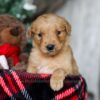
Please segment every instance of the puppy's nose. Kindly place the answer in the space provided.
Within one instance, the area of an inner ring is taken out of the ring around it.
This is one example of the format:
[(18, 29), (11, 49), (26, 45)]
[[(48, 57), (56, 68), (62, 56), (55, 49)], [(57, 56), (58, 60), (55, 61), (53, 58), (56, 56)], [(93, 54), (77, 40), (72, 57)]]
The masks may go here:
[(52, 51), (54, 49), (55, 45), (51, 44), (47, 45), (46, 47), (48, 51)]

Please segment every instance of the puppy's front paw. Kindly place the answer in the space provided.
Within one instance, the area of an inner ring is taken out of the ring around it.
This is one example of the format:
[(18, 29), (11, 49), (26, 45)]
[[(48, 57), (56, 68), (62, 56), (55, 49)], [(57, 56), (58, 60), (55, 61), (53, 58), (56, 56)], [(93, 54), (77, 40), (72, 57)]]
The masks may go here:
[(63, 81), (64, 81), (61, 77), (57, 76), (59, 77), (54, 77), (52, 76), (50, 80), (50, 84), (51, 88), (55, 91), (59, 91), (63, 86)]
[(17, 64), (13, 67), (11, 69), (15, 70), (26, 71), (27, 66), (26, 65), (24, 62), (21, 62)]

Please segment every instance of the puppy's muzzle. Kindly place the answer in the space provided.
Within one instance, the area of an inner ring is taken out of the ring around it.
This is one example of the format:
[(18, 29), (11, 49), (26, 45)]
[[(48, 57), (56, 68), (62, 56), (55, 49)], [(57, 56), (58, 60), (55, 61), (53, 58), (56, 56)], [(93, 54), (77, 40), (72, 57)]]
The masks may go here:
[(52, 52), (54, 50), (55, 46), (54, 44), (50, 44), (46, 46), (47, 50), (50, 52)]

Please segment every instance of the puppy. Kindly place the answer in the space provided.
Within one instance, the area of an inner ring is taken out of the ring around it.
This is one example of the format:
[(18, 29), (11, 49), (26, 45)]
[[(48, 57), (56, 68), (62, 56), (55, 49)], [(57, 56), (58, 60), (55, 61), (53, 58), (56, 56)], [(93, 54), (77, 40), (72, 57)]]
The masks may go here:
[(69, 23), (63, 18), (54, 14), (46, 14), (39, 16), (32, 24), (29, 30), (28, 31), (28, 35), (31, 36), (33, 45), (34, 45), (34, 49), (33, 47), (32, 50), (30, 54), (28, 63), (27, 72), (34, 73), (45, 73), (52, 74), (50, 81), (50, 85), (53, 90), (56, 91), (60, 90), (63, 86), (63, 82), (66, 76), (69, 75), (78, 75), (79, 73), (77, 65), (75, 60), (73, 56), (72, 50), (69, 44), (69, 40), (71, 29), (71, 27)]

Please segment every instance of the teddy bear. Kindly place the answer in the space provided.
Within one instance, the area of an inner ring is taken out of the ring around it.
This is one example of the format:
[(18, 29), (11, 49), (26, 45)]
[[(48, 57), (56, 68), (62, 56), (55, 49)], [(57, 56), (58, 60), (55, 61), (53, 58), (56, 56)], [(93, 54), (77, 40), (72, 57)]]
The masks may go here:
[(16, 66), (20, 63), (20, 59), (21, 47), (22, 47), (21, 45), (22, 43), (23, 35), (25, 32), (24, 24), (14, 17), (10, 15), (0, 15), (0, 64), (4, 69), (8, 69), (12, 66)]

